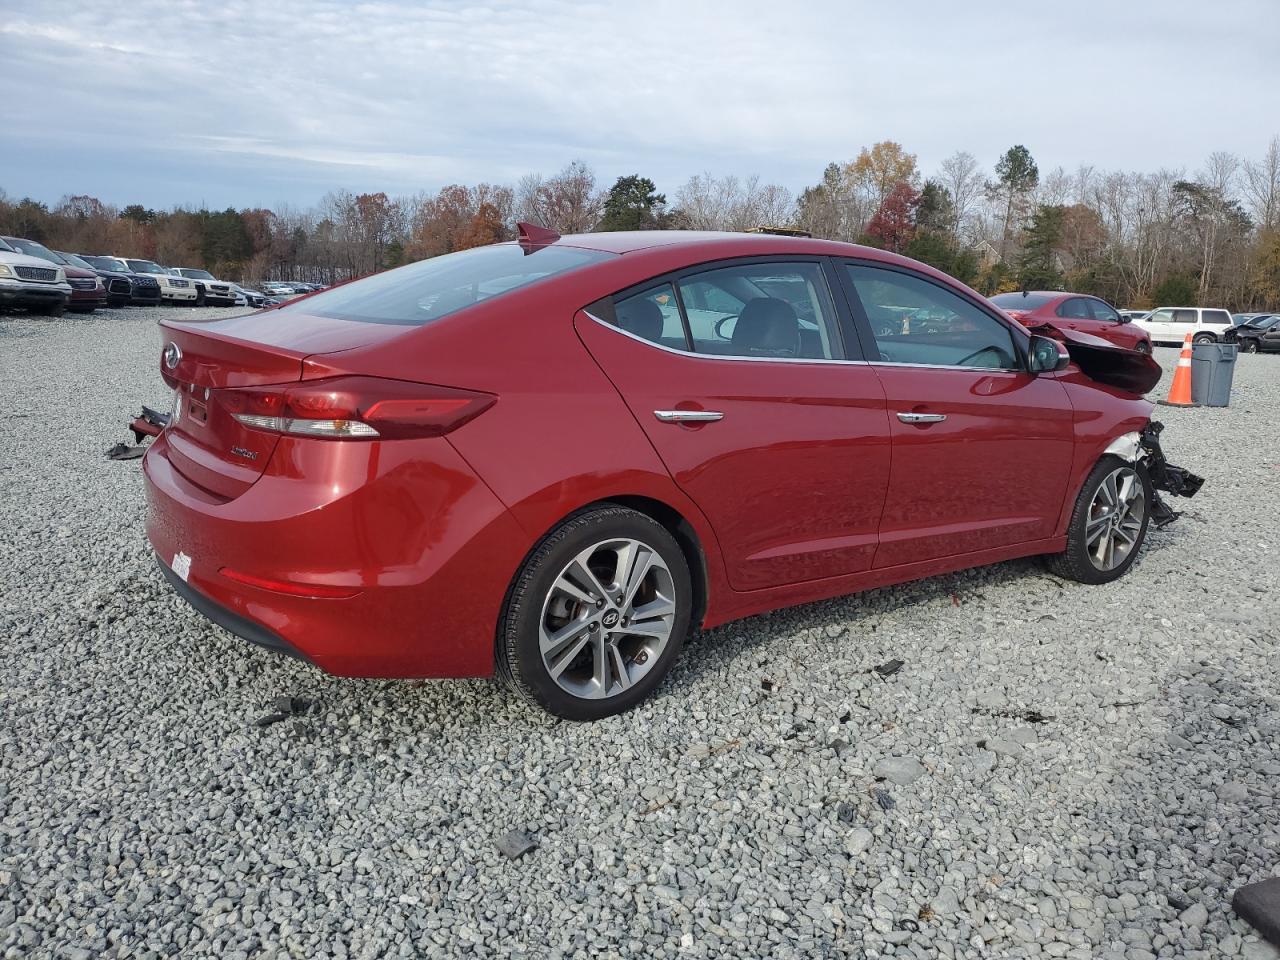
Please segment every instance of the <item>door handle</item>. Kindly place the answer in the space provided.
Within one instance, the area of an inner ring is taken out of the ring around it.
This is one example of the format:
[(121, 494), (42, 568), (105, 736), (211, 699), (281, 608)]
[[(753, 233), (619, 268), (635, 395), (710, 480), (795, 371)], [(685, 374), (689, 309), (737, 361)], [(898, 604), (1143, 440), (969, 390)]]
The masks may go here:
[(899, 412), (896, 415), (899, 420), (904, 423), (915, 424), (924, 424), (942, 422), (946, 420), (946, 415), (940, 414)]
[(723, 412), (700, 410), (654, 410), (654, 416), (660, 421), (666, 423), (707, 422), (720, 421), (723, 417)]

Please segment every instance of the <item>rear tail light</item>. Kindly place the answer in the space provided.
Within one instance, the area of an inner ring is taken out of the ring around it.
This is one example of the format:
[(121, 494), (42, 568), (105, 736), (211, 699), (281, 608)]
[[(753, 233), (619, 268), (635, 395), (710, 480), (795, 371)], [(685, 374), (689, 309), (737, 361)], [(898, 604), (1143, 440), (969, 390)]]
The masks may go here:
[(352, 376), (266, 387), (213, 390), (213, 398), (238, 422), (253, 429), (284, 434), (333, 439), (397, 439), (441, 436), (459, 427), (494, 405), (497, 398), (490, 394), (447, 387), (376, 378)]

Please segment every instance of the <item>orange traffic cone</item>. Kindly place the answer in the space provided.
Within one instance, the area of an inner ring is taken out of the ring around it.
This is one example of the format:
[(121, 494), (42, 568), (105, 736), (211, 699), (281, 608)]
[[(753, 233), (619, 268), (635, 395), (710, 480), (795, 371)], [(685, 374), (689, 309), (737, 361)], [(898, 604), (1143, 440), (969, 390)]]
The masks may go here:
[(1158, 402), (1163, 405), (1189, 407), (1195, 407), (1200, 405), (1192, 402), (1191, 385), (1192, 370), (1191, 365), (1193, 336), (1189, 332), (1185, 338), (1183, 346), (1178, 360), (1168, 398)]

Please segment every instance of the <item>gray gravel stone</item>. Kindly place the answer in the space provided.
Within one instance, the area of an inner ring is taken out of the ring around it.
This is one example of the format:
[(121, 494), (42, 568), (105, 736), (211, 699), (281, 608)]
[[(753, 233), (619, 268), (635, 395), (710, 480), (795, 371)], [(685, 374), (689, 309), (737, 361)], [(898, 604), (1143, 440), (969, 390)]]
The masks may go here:
[(873, 770), (873, 775), (878, 778), (887, 780), (898, 785), (909, 785), (925, 775), (926, 769), (919, 761), (913, 758), (895, 757), (886, 757), (878, 761)]
[[(201, 618), (164, 585), (146, 546), (140, 463), (104, 459), (140, 403), (167, 410), (169, 393), (157, 373), (159, 316), (206, 320), (234, 310), (115, 310), (57, 321), (0, 317), (0, 639), (0, 957), (335, 957), (778, 958), (1181, 957), (1278, 959), (1225, 908), (1237, 886), (1269, 877), (1277, 868), (1280, 644), (1272, 598), (1280, 594), (1280, 512), (1257, 507), (1280, 475), (1280, 357), (1240, 356), (1231, 408), (1159, 409), (1169, 457), (1208, 478), (1178, 524), (1152, 533), (1128, 576), (1098, 588), (1060, 582), (1029, 559), (774, 613), (693, 636), (660, 695), (628, 714), (590, 725), (559, 724), (487, 681), (375, 682), (335, 678), (251, 647)], [(507, 860), (494, 842), (512, 824), (540, 840), (537, 853)], [(930, 776), (877, 784), (876, 767), (884, 758), (913, 758)], [(252, 722), (287, 696), (287, 720), (261, 731)], [(885, 680), (869, 670), (894, 658), (910, 665)], [(1156, 350), (1167, 374), (1178, 352)]]

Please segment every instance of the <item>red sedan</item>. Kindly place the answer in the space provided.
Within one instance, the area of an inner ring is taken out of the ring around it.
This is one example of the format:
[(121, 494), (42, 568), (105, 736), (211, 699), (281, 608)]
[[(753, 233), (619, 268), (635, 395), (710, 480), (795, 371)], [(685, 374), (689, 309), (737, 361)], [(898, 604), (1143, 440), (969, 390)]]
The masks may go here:
[(636, 232), (561, 237), (521, 225), (523, 239), (411, 264), (259, 314), (196, 324), (163, 321), (161, 373), (176, 395), (170, 422), (145, 455), (150, 538), (169, 582), (200, 611), (235, 633), (347, 677), (503, 677), (520, 693), (558, 715), (586, 720), (619, 712), (648, 695), (670, 668), (688, 632), (771, 609), (1028, 555), (1046, 555), (1059, 573), (1091, 584), (1114, 580), (1133, 565), (1150, 521), (1173, 519), (1154, 488), (1189, 491), (1196, 480), (1163, 463), (1147, 400), (1090, 378), (1057, 341), (1031, 335), (974, 292), (931, 268), (889, 253), (835, 242), (767, 235)]
[(1077, 330), (1100, 337), (1118, 346), (1150, 354), (1152, 346), (1150, 335), (1127, 318), (1122, 316), (1107, 302), (1094, 296), (1053, 291), (1026, 291), (999, 294), (990, 301), (1029, 328), (1046, 323), (1057, 329)]

